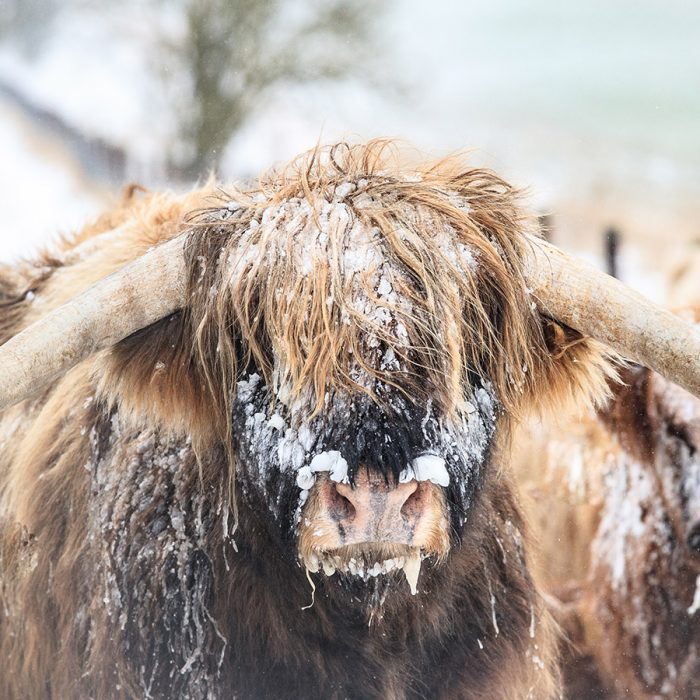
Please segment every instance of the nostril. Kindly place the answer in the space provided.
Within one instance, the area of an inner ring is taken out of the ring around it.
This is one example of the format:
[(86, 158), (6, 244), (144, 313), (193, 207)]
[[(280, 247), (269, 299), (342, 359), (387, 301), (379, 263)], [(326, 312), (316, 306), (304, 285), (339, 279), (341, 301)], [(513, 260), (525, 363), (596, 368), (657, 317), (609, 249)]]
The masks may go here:
[(412, 481), (405, 484), (401, 484), (399, 488), (402, 488), (401, 497), (403, 501), (400, 511), (403, 516), (415, 516), (420, 514), (422, 507), (422, 491), (416, 481)]
[(354, 519), (356, 510), (352, 500), (352, 489), (348, 486), (344, 484), (337, 484), (333, 483), (331, 489), (332, 504), (334, 513), (339, 519)]

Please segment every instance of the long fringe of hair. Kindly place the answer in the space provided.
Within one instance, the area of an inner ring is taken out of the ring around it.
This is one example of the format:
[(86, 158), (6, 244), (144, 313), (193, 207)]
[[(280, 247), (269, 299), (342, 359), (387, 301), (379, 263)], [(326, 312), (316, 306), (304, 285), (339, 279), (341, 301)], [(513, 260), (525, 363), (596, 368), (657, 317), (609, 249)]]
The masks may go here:
[[(520, 206), (521, 193), (486, 169), (465, 169), (459, 156), (405, 171), (398, 150), (388, 141), (374, 141), (358, 147), (342, 143), (302, 155), (284, 169), (266, 174), (255, 187), (221, 192), (214, 206), (194, 216), (188, 248), (190, 264), (191, 320), (196, 338), (196, 353), (220, 416), (231, 416), (231, 399), (240, 370), (253, 364), (271, 385), (290, 387), (291, 400), (310, 393), (318, 411), (327, 392), (367, 390), (356, 380), (355, 367), (376, 380), (401, 387), (415, 399), (435, 400), (447, 414), (459, 410), (475, 375), (490, 381), (505, 412), (516, 416), (527, 406), (551, 404), (574, 392), (582, 402), (604, 396), (609, 365), (601, 346), (539, 315), (528, 292), (521, 268), (525, 234), (533, 232), (533, 220)], [(363, 269), (348, 269), (346, 251), (368, 243), (381, 253)], [(383, 264), (389, 267), (394, 296), (381, 298), (377, 286)], [(400, 361), (391, 368), (381, 367), (376, 347), (393, 349)], [(392, 321), (385, 324), (376, 321), (376, 307), (387, 308)]]

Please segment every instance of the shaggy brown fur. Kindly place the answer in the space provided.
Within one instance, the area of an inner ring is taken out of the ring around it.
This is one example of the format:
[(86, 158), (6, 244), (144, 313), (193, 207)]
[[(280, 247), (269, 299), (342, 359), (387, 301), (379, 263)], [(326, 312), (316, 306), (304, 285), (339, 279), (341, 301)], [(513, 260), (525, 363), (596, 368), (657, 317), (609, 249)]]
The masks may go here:
[[(342, 145), (308, 154), (284, 171), (263, 177), (258, 188), (220, 193), (209, 187), (183, 197), (137, 194), (51, 255), (0, 274), (0, 338), (5, 339), (159, 242), (188, 229), (189, 302), (186, 308), (77, 366), (39, 396), (5, 411), (0, 422), (0, 610), (0, 698), (260, 697), (277, 698), (321, 697), (545, 699), (557, 697), (555, 629), (529, 575), (526, 531), (504, 457), (513, 418), (536, 406), (556, 406), (573, 394), (587, 399), (604, 395), (609, 364), (599, 346), (537, 314), (524, 286), (520, 263), (528, 224), (517, 206), (517, 193), (489, 171), (466, 169), (455, 159), (406, 173), (380, 142), (352, 148)], [(488, 383), (500, 405), (498, 427), (468, 517), (443, 565), (425, 569), (418, 597), (412, 597), (390, 577), (376, 584), (376, 605), (353, 606), (353, 584), (319, 577), (314, 608), (302, 611), (311, 594), (292, 539), (274, 527), (265, 494), (244, 478), (232, 416), (238, 378), (253, 370), (261, 372), (266, 385), (322, 415), (328, 395), (374, 394), (369, 378), (393, 387), (419, 405), (432, 402), (446, 419), (462, 414), (475, 383)], [(377, 322), (377, 267), (386, 264), (395, 298), (384, 300), (391, 322)], [(367, 265), (350, 272), (343, 251), (359, 242), (371, 250)], [(377, 359), (389, 348), (397, 355), (399, 369), (383, 367)], [(238, 531), (232, 540), (232, 510), (238, 512)], [(235, 493), (229, 488), (236, 470), (239, 482)]]
[(700, 479), (700, 401), (647, 369), (634, 367), (623, 371), (625, 385), (616, 387), (613, 402), (603, 411), (563, 429), (540, 431), (518, 464), (519, 479), (534, 498), (533, 513), (543, 541), (545, 586), (556, 598), (553, 607), (574, 644), (567, 651), (568, 698), (694, 698), (700, 696), (700, 628), (692, 604), (700, 583)]

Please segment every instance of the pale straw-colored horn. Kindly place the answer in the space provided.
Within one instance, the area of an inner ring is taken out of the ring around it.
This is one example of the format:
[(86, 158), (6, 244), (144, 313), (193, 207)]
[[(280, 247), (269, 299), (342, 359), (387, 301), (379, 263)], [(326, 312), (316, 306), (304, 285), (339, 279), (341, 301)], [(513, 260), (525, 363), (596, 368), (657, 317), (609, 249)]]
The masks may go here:
[(182, 307), (185, 299), (186, 271), (184, 256), (185, 236), (181, 235), (152, 249), (136, 260), (95, 284), (84, 292), (54, 310), (0, 346), (0, 410), (30, 396), (47, 384), (61, 376), (83, 359), (118, 342), (132, 333), (165, 317)]
[(652, 302), (620, 281), (567, 254), (543, 240), (532, 238), (524, 262), (524, 274), (534, 300), (540, 312), (608, 345), (624, 357), (652, 369), (700, 398), (700, 328)]
[[(155, 248), (33, 324), (0, 347), (0, 409), (28, 397), (90, 355), (115, 343), (177, 310), (185, 304), (186, 271), (183, 235)], [(624, 356), (651, 368), (700, 397), (700, 330), (656, 305), (617, 280), (568, 255), (541, 240), (532, 238), (528, 246), (524, 262), (525, 277), (534, 301), (542, 313), (608, 345)]]

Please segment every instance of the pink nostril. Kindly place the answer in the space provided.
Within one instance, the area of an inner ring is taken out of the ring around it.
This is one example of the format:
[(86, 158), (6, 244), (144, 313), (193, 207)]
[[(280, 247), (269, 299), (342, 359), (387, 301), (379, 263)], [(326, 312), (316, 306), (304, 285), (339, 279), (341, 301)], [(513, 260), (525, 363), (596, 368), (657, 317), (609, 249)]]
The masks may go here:
[(409, 482), (397, 484), (389, 493), (389, 500), (393, 502), (396, 508), (402, 511), (411, 504), (418, 488), (418, 482), (414, 480)]
[(387, 485), (382, 481), (370, 482), (361, 479), (354, 488), (347, 484), (342, 483), (336, 484), (336, 491), (339, 496), (347, 501), (356, 513), (373, 507), (372, 495), (380, 493), (386, 499), (384, 507), (389, 506), (396, 511), (402, 511), (406, 508), (413, 507), (418, 484), (415, 480), (405, 483), (399, 483), (395, 485)]
[(396, 488), (396, 501), (402, 515), (419, 515), (421, 510), (421, 492), (417, 481), (413, 480), (407, 483), (399, 484)]
[(341, 483), (337, 483), (335, 486), (337, 492), (341, 497), (347, 499), (351, 504), (355, 500), (359, 500), (359, 496), (349, 484)]
[(356, 509), (355, 504), (350, 496), (352, 494), (352, 490), (348, 485), (331, 483), (330, 493), (332, 506), (335, 517), (345, 520), (351, 520), (355, 517)]

